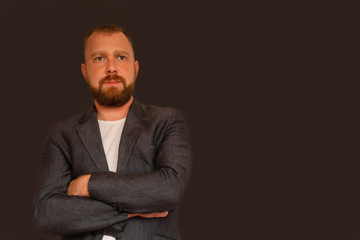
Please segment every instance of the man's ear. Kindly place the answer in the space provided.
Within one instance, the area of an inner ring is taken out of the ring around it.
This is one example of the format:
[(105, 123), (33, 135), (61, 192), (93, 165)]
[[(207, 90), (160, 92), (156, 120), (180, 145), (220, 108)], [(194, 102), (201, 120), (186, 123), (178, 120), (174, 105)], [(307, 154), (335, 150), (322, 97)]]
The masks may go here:
[(137, 77), (139, 69), (139, 63), (137, 59), (135, 62), (135, 79)]
[(84, 78), (87, 83), (88, 81), (86, 73), (86, 67), (84, 63), (81, 63), (81, 71)]

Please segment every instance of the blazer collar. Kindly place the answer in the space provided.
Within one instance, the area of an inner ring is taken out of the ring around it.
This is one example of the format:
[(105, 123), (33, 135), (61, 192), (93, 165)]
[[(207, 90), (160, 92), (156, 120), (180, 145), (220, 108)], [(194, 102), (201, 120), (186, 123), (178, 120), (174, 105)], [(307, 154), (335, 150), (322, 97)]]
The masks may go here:
[[(109, 171), (104, 150), (102, 143), (100, 131), (97, 119), (97, 114), (96, 107), (92, 106), (80, 119), (77, 128), (78, 133), (83, 144), (89, 153), (94, 163), (99, 171)], [(144, 128), (146, 120), (145, 119), (146, 115), (142, 104), (134, 99), (132, 104), (130, 107), (124, 127), (121, 138), (119, 150), (118, 163), (117, 172), (124, 172), (128, 162), (134, 145), (138, 137)]]
[(146, 114), (143, 105), (134, 99), (129, 111), (124, 127), (122, 134), (120, 143), (118, 160), (117, 173), (124, 173), (126, 169), (130, 156), (136, 141), (143, 130), (146, 122)]
[(97, 114), (96, 107), (94, 106), (88, 110), (79, 121), (79, 123), (77, 126), (77, 130), (81, 140), (84, 146), (88, 152), (91, 158), (99, 171), (109, 171), (104, 150), (102, 143), (100, 131), (99, 126), (97, 119)]

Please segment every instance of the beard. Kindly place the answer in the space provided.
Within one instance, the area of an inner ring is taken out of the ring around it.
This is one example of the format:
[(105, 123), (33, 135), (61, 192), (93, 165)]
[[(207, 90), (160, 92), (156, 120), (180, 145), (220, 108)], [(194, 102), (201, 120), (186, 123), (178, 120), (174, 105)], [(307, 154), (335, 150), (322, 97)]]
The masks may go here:
[[(118, 107), (122, 106), (128, 102), (131, 98), (132, 97), (135, 85), (135, 78), (132, 84), (127, 85), (125, 80), (123, 77), (116, 75), (109, 75), (104, 78), (100, 80), (98, 89), (92, 86), (90, 86), (90, 87), (93, 94), (94, 98), (100, 105), (110, 107)], [(123, 89), (119, 89), (116, 87), (112, 87), (114, 86), (108, 87), (105, 91), (102, 87), (104, 83), (110, 81), (114, 81), (119, 82), (123, 85)]]

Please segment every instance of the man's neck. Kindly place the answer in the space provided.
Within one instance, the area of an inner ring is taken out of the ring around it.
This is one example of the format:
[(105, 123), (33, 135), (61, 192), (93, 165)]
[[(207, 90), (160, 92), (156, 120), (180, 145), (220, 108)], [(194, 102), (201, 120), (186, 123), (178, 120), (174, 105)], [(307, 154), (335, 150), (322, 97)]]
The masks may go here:
[(109, 107), (100, 105), (95, 99), (95, 104), (97, 111), (97, 116), (98, 120), (109, 121), (114, 121), (122, 119), (126, 117), (128, 113), (130, 107), (133, 101), (133, 97), (131, 97), (131, 98), (127, 103), (122, 106), (118, 107)]

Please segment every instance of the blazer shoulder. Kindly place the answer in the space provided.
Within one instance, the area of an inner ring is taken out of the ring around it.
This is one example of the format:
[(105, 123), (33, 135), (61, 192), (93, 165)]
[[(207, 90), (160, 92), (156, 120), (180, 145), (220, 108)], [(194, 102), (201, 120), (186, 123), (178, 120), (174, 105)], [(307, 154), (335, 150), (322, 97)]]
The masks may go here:
[(77, 126), (79, 122), (83, 117), (86, 113), (88, 111), (85, 111), (72, 116), (66, 119), (60, 121), (56, 123), (50, 128), (49, 135), (48, 137), (51, 139), (55, 140), (56, 139), (63, 138), (64, 136), (74, 134), (76, 131)]
[(181, 110), (177, 108), (171, 107), (165, 107), (148, 104), (142, 104), (143, 108), (147, 115), (148, 116), (151, 118), (163, 118), (167, 119), (172, 118), (184, 118), (184, 116)]

